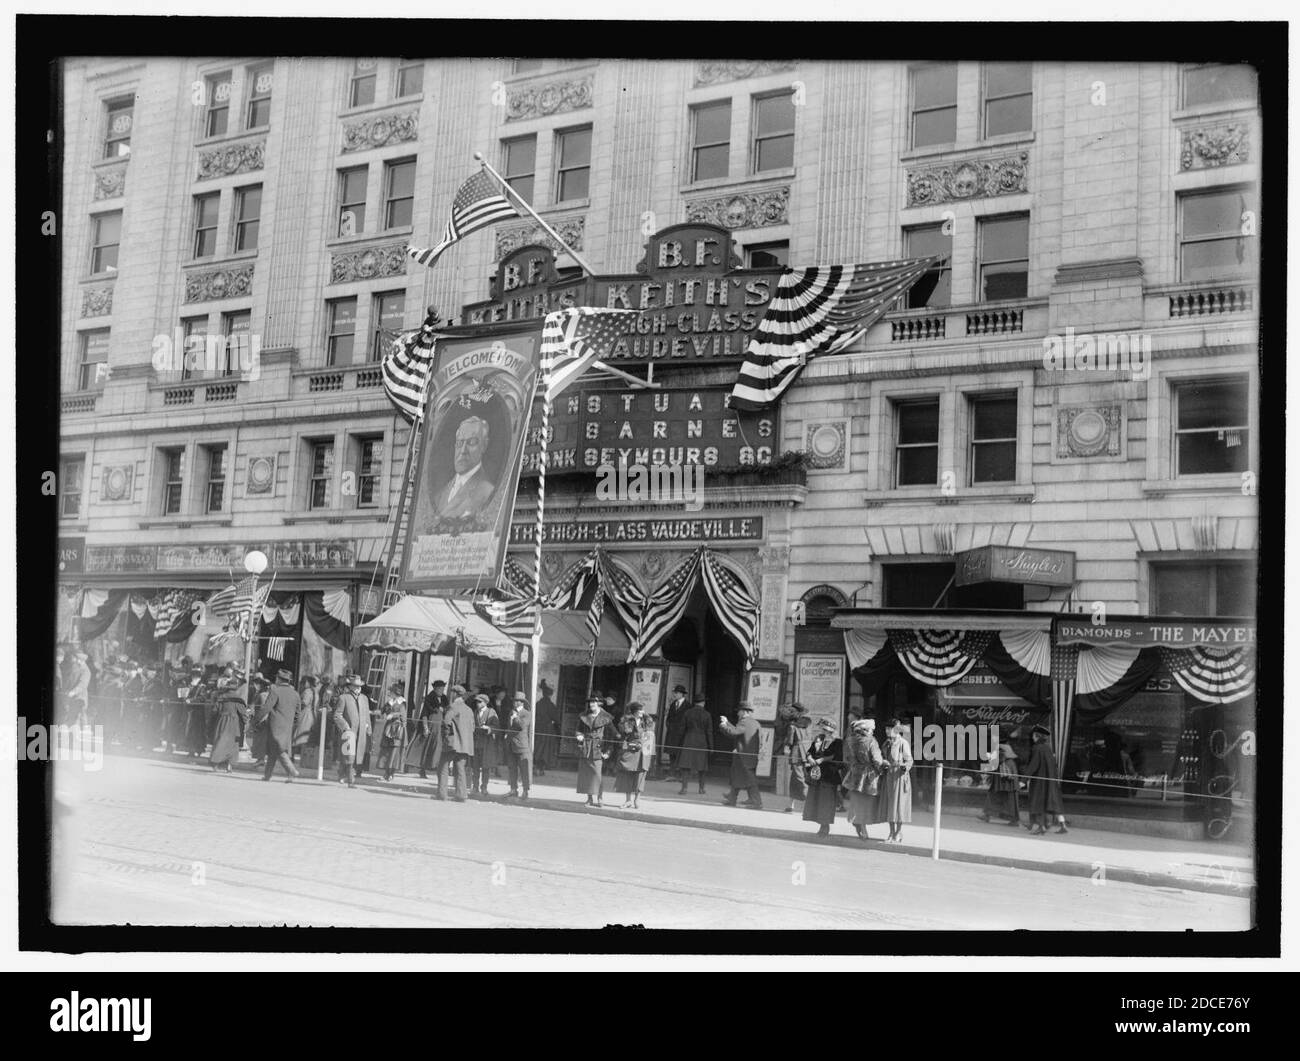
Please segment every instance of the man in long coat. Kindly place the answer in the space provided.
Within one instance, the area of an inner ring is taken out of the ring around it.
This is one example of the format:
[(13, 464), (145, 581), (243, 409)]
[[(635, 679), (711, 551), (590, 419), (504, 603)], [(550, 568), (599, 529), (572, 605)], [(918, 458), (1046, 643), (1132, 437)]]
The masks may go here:
[(684, 717), (690, 706), (686, 688), (681, 684), (676, 684), (666, 709), (663, 736), (664, 747), (662, 751), (667, 753), (669, 763), (675, 768), (679, 766), (678, 761), (684, 728)]
[(1032, 835), (1043, 835), (1046, 831), (1045, 826), (1051, 816), (1056, 816), (1058, 823), (1057, 833), (1066, 833), (1064, 810), (1059, 781), (1059, 769), (1050, 744), (1050, 732), (1046, 727), (1035, 725), (1031, 732), (1032, 745), (1029, 759), (1021, 774), (1029, 783), (1028, 793), (1030, 828)]
[(713, 718), (706, 708), (706, 700), (700, 696), (683, 715), (681, 747), (677, 760), (677, 765), (681, 782), (680, 794), (686, 794), (690, 773), (698, 774), (698, 790), (701, 795), (706, 792), (704, 778), (709, 766), (709, 755), (713, 748)]
[(534, 755), (534, 765), (537, 776), (545, 776), (546, 767), (554, 763), (557, 756), (558, 741), (561, 734), (561, 729), (559, 713), (553, 698), (553, 689), (546, 680), (542, 679), (538, 683), (541, 694), (536, 705), (535, 718), (536, 729)]
[(445, 694), (446, 684), (443, 680), (436, 680), (423, 700), (417, 729), (407, 753), (408, 763), (418, 761), (420, 778), (428, 779), (430, 766), (436, 771), (441, 760), (442, 728), (443, 714), (449, 702)]
[(278, 669), (275, 680), (258, 711), (258, 721), (265, 720), (267, 743), (266, 763), (262, 780), (269, 781), (273, 775), (277, 762), (284, 767), (290, 781), (299, 776), (299, 772), (292, 762), (291, 757), (294, 724), (301, 706), (299, 695), (292, 685), (292, 673), (286, 669)]
[(442, 725), (441, 755), (438, 768), (438, 790), (435, 798), (444, 801), (448, 767), (454, 771), (455, 801), (462, 802), (467, 801), (466, 782), (467, 765), (474, 750), (475, 716), (464, 699), (466, 691), (462, 685), (452, 687), (452, 700), (443, 713)]
[(369, 704), (362, 690), (363, 684), (360, 674), (352, 674), (347, 678), (345, 688), (339, 693), (334, 714), (334, 723), (340, 744), (340, 756), (343, 765), (339, 780), (344, 782), (350, 787), (355, 788), (354, 765), (364, 754), (370, 732), (370, 721)]
[(740, 789), (745, 789), (747, 793), (746, 807), (761, 809), (762, 805), (756, 774), (761, 739), (759, 723), (753, 718), (753, 710), (747, 702), (741, 701), (737, 706), (737, 724), (733, 725), (724, 717), (719, 720), (719, 727), (735, 740), (735, 744), (730, 767), (730, 791), (721, 801), (730, 806), (736, 806)]
[(522, 781), (522, 799), (527, 800), (531, 784), (532, 764), (532, 714), (529, 710), (525, 693), (519, 690), (514, 696), (514, 707), (506, 724), (507, 734), (507, 763), (511, 797), (519, 797), (519, 786)]

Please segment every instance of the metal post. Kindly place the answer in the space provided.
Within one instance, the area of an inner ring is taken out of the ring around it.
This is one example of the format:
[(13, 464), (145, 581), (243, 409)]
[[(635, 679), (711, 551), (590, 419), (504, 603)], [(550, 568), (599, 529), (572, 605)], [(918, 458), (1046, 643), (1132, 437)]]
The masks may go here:
[(943, 764), (941, 760), (936, 764), (935, 781), (935, 791), (932, 844), (931, 856), (933, 860), (939, 860), (940, 829), (943, 777)]
[(247, 747), (248, 730), (252, 723), (252, 652), (260, 619), (260, 610), (257, 606), (257, 575), (252, 573), (252, 595), (250, 607), (248, 637), (246, 644), (245, 661), (245, 669), (246, 707), (248, 714), (244, 729), (244, 747)]

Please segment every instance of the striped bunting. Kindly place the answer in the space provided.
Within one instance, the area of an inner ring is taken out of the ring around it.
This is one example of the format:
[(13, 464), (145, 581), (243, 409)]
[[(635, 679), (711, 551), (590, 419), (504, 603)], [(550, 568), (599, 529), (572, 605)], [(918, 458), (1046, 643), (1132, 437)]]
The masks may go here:
[(550, 593), (546, 595), (546, 606), (551, 609), (575, 611), (580, 610), (582, 600), (586, 597), (587, 591), (599, 578), (598, 569), (599, 559), (598, 554), (594, 549), (565, 573)]
[(799, 271), (786, 270), (749, 346), (731, 395), (731, 408), (750, 410), (764, 409), (777, 402), (811, 356), (842, 351), (869, 329), (911, 287), (933, 270), (945, 259), (937, 255), (931, 257), (846, 266), (813, 267)]
[(624, 630), (631, 632), (637, 630), (646, 602), (646, 596), (629, 573), (599, 550), (598, 575), (603, 592)]
[(992, 631), (971, 631), (933, 630), (921, 628), (913, 630), (889, 630), (889, 641), (899, 659), (911, 675), (927, 685), (943, 687), (953, 684), (965, 676), (982, 657), (993, 635)]
[(463, 184), (454, 198), (450, 216), (442, 240), (432, 248), (409, 247), (407, 253), (416, 263), (432, 268), (440, 254), (466, 235), (500, 221), (520, 216), (518, 211), (502, 193), (501, 188), (486, 170), (480, 170)]
[(1227, 650), (1196, 646), (1185, 650), (1159, 649), (1162, 661), (1183, 690), (1200, 700), (1215, 703), (1226, 704), (1245, 698), (1253, 693), (1255, 682), (1255, 666), (1250, 650), (1243, 648)]
[(678, 623), (686, 610), (699, 572), (701, 550), (696, 550), (684, 561), (647, 597), (636, 633), (630, 648), (628, 662), (635, 662), (649, 654)]
[(759, 617), (759, 604), (733, 573), (725, 568), (709, 550), (703, 550), (701, 556), (701, 571), (706, 591), (720, 622), (746, 651), (747, 669), (752, 665), (758, 654), (757, 634)]
[(385, 332), (386, 336), (391, 336), (389, 351), (379, 366), (384, 388), (391, 402), (406, 419), (413, 422), (422, 417), (425, 395), (434, 359), (434, 330), (439, 320), (430, 313), (420, 329), (401, 333)]

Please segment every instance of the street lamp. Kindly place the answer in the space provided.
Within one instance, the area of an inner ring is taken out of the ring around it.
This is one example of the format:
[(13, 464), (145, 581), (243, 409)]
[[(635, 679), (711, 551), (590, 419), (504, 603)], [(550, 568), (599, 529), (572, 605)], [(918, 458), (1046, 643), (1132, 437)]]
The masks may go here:
[(268, 557), (259, 550), (252, 550), (244, 557), (244, 567), (252, 577), (248, 638), (246, 643), (245, 668), (246, 707), (250, 723), (252, 714), (252, 683), (251, 678), (252, 652), (260, 619), (260, 609), (257, 609), (257, 577), (264, 572), (268, 564)]

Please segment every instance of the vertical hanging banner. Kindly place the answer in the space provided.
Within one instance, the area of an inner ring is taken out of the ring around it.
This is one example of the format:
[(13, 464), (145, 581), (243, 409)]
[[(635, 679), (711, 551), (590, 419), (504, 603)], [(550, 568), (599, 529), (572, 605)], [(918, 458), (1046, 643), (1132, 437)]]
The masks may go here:
[(490, 337), (447, 337), (439, 344), (422, 431), (422, 444), (404, 556), (402, 584), (406, 592), (453, 591), (476, 585), (494, 585), (503, 565), (528, 420), (536, 384), (541, 320), (513, 329), (498, 330)]

